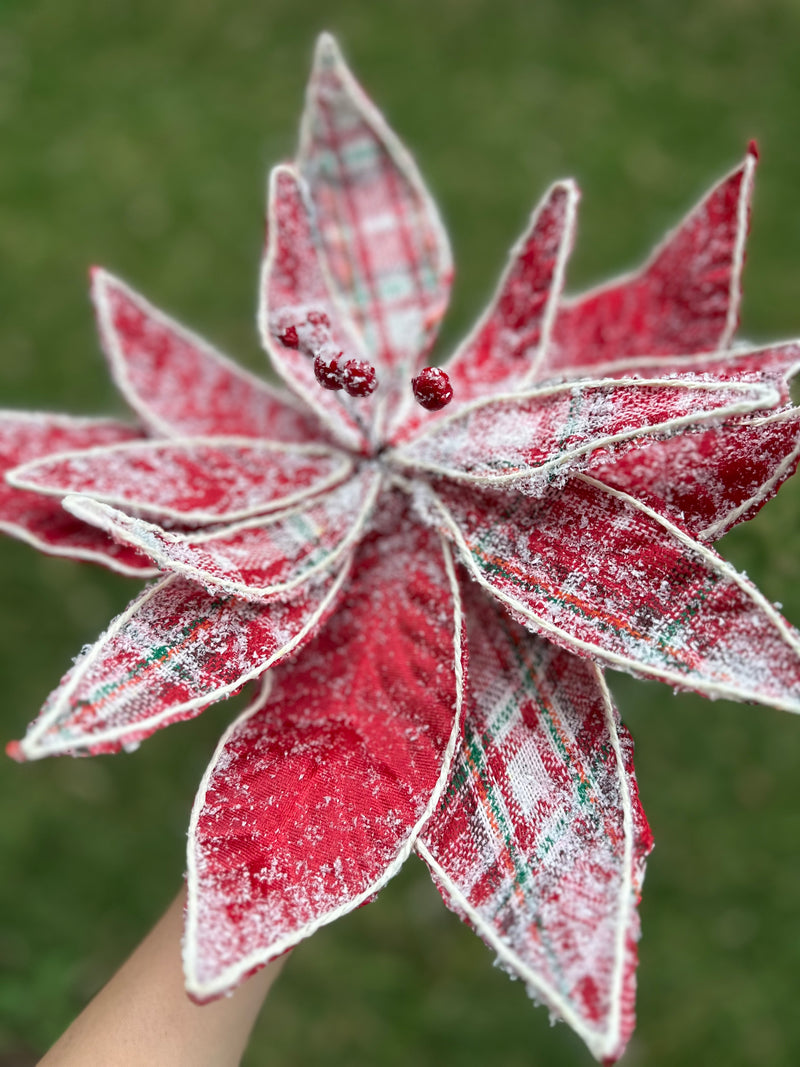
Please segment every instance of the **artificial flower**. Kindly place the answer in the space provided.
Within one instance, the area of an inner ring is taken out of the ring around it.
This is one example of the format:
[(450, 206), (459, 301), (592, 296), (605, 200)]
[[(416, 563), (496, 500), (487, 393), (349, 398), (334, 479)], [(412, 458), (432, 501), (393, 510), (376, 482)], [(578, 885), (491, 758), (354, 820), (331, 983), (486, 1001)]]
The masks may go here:
[(320, 927), (370, 899), (416, 850), (446, 902), (488, 943), (502, 964), (607, 1062), (620, 1056), (633, 1027), (639, 895), (651, 837), (638, 799), (631, 744), (605, 683), (606, 666), (700, 693), (800, 710), (800, 640), (768, 601), (710, 547), (715, 538), (759, 508), (798, 465), (800, 411), (790, 405), (787, 384), (800, 354), (798, 345), (734, 346), (755, 152), (717, 185), (637, 272), (574, 299), (562, 298), (579, 194), (571, 181), (555, 183), (534, 211), (485, 314), (441, 370), (426, 366), (452, 282), (451, 252), (436, 208), (411, 158), (351, 76), (330, 36), (319, 41), (295, 161), (272, 171), (259, 314), (260, 333), (284, 391), (243, 371), (105, 271), (95, 270), (92, 287), (103, 348), (137, 423), (8, 412), (2, 417), (2, 527), (46, 551), (156, 578), (76, 661), (12, 755), (29, 760), (56, 753), (91, 754), (133, 747), (157, 728), (190, 717), (255, 680), (258, 695), (224, 735), (201, 784), (191, 819), (184, 963), (188, 993), (200, 1002), (216, 997)]

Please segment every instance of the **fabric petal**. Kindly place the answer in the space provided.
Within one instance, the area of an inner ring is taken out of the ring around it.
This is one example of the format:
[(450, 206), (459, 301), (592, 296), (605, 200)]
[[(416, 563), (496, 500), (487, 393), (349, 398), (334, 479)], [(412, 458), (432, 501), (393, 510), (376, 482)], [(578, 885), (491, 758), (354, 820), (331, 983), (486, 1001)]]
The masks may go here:
[(122, 574), (144, 577), (154, 574), (154, 570), (148, 559), (127, 546), (118, 545), (102, 533), (64, 512), (57, 500), (39, 494), (14, 488), (5, 481), (6, 472), (23, 463), (67, 449), (86, 448), (137, 439), (141, 436), (137, 429), (111, 419), (70, 417), (43, 413), (2, 411), (0, 415), (0, 530), (26, 542), (43, 552), (76, 560), (96, 562)]
[(364, 532), (381, 487), (382, 475), (373, 468), (367, 468), (339, 487), (291, 510), (209, 530), (175, 533), (136, 518), (86, 497), (66, 497), (63, 505), (71, 514), (106, 531), (112, 538), (149, 556), (160, 569), (177, 573), (200, 584), (213, 596), (223, 592), (259, 601), (285, 596), (320, 572), (329, 570), (356, 544)]
[(700, 433), (679, 435), (667, 441), (647, 441), (593, 469), (593, 475), (606, 484), (634, 496), (702, 541), (712, 543), (738, 523), (754, 516), (797, 468), (800, 457), (800, 408), (793, 408), (770, 415), (743, 420), (734, 419)]
[(320, 426), (307, 410), (301, 410), (291, 396), (283, 395), (221, 354), (208, 343), (160, 311), (122, 281), (101, 268), (92, 269), (92, 296), (95, 306), (100, 337), (115, 382), (127, 402), (151, 432), (162, 436), (229, 435), (264, 438), (286, 442), (311, 442), (320, 436)]
[(25, 761), (52, 755), (107, 753), (135, 745), (163, 726), (199, 715), (209, 705), (232, 694), (292, 652), (321, 626), (334, 604), (347, 572), (347, 565), (336, 574), (305, 586), (289, 600), (260, 604), (229, 596), (211, 597), (198, 585), (173, 574), (148, 587), (90, 648), (84, 651), (48, 700), (24, 739), (13, 747), (11, 755)]
[(188, 853), (188, 895), (184, 963), (189, 994), (202, 1002), (226, 992), (245, 976), (322, 926), (365, 902), (398, 871), (444, 790), (460, 731), (463, 669), (462, 624), (458, 592), (448, 548), (433, 531), (414, 526), (393, 507), (383, 513), (393, 521), (363, 544), (355, 560), (351, 585), (336, 616), (291, 668), (276, 672), (268, 703), (262, 710), (239, 719), (224, 737), (200, 787), (191, 822)]
[(722, 380), (753, 380), (756, 376), (769, 380), (779, 388), (783, 399), (788, 399), (789, 380), (800, 371), (800, 342), (792, 341), (761, 347), (742, 347), (705, 353), (684, 353), (676, 360), (676, 356), (637, 356), (614, 359), (599, 366), (585, 366), (570, 368), (565, 377), (569, 380), (597, 377), (599, 370), (606, 377), (629, 377), (635, 375), (650, 378), (677, 373), (681, 375), (704, 374)]
[(669, 235), (640, 270), (563, 303), (556, 321), (551, 349), (541, 367), (542, 377), (568, 373), (572, 366), (598, 365), (623, 356), (678, 354), (727, 348), (738, 324), (742, 272), (756, 159), (755, 150), (750, 148), (742, 164), (720, 182)]
[(651, 380), (617, 379), (560, 384), (521, 394), (503, 396), (476, 403), (438, 423), (393, 454), (393, 461), (461, 481), (490, 485), (517, 485), (525, 492), (538, 493), (552, 484), (554, 478), (589, 463), (598, 450), (617, 450), (634, 445), (650, 436), (666, 437), (733, 415), (776, 405), (781, 397), (774, 387), (747, 382), (721, 382), (689, 377)]
[(465, 727), (448, 788), (417, 844), (447, 905), (472, 926), (497, 953), (500, 965), (525, 982), (530, 993), (574, 1028), (597, 1058), (611, 1061), (621, 1055), (634, 1027), (635, 975), (639, 929), (637, 905), (652, 840), (638, 797), (631, 738), (621, 723), (598, 667), (527, 632), (474, 587), (464, 592), (470, 660), (470, 683), (465, 706)]
[[(270, 175), (268, 202), (267, 245), (260, 282), (259, 328), (261, 337), (275, 369), (292, 389), (316, 414), (329, 431), (346, 447), (363, 451), (368, 433), (365, 428), (374, 421), (375, 398), (350, 399), (346, 394), (325, 389), (316, 380), (313, 367), (315, 353), (321, 351), (329, 356), (341, 354), (343, 359), (364, 358), (361, 342), (344, 312), (335, 305), (329, 281), (321, 260), (305, 190), (296, 171), (288, 166), (277, 166)], [(288, 328), (294, 328), (301, 344), (300, 350), (286, 345), (280, 340)]]
[(66, 452), (21, 465), (6, 474), (11, 485), (54, 496), (81, 494), (127, 509), (134, 509), (181, 523), (200, 523), (224, 521), (287, 507), (344, 480), (352, 470), (352, 463), (347, 456), (320, 446), (289, 445), (243, 438), (193, 438), (125, 443), (81, 451)]
[(411, 374), (432, 344), (448, 302), (452, 276), (452, 258), (447, 236), (434, 202), (412, 158), (353, 77), (332, 37), (324, 33), (318, 40), (301, 129), (297, 166), (309, 186), (326, 261), (335, 289), (361, 333), (372, 362), (381, 370), (393, 370), (397, 377)]
[(484, 490), (465, 497), (462, 488), (441, 482), (436, 497), (427, 492), (429, 517), (453, 538), (470, 573), (530, 629), (573, 651), (619, 669), (709, 696), (754, 702), (800, 713), (800, 636), (749, 581), (708, 548), (640, 502), (581, 473), (556, 491), (535, 499), (510, 492)]

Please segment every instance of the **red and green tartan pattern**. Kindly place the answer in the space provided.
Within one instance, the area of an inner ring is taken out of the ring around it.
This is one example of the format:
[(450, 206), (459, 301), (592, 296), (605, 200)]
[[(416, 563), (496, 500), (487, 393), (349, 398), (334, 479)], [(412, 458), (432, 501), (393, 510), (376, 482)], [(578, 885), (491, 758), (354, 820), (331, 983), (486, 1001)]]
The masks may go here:
[(136, 439), (141, 435), (134, 427), (109, 419), (91, 419), (49, 414), (0, 411), (0, 530), (30, 543), (43, 552), (96, 562), (126, 574), (146, 576), (152, 572), (152, 566), (146, 558), (130, 548), (113, 543), (103, 534), (65, 512), (57, 500), (39, 493), (15, 489), (5, 481), (5, 474), (17, 466), (61, 451), (105, 445)]
[(189, 844), (189, 940), (185, 954), (190, 993), (202, 1000), (221, 992), (243, 976), (242, 969), (264, 963), (323, 924), (365, 902), (398, 868), (410, 851), (419, 828), (443, 790), (460, 728), (463, 638), (457, 590), (451, 582), (438, 535), (409, 520), (403, 499), (387, 498), (377, 531), (364, 540), (354, 560), (351, 581), (333, 620), (304, 651), (303, 660), (277, 669), (268, 702), (259, 712), (236, 723), (218, 751), (196, 801)]
[(636, 448), (650, 436), (666, 437), (700, 427), (724, 416), (773, 405), (779, 396), (774, 389), (753, 383), (710, 381), (688, 377), (679, 379), (612, 381), (569, 383), (520, 394), (488, 399), (435, 424), (433, 428), (400, 450), (398, 456), (404, 463), (459, 479), (499, 483), (525, 480), (525, 491), (538, 492), (549, 485), (557, 474), (572, 471), (589, 464), (597, 450)]
[(473, 588), (464, 588), (470, 656), (470, 682), (463, 737), (446, 793), (420, 839), (446, 879), (431, 871), (446, 904), (475, 926), (491, 947), (504, 946), (498, 963), (526, 982), (532, 995), (572, 1023), (598, 1058), (620, 1055), (633, 1029), (636, 955), (639, 925), (636, 907), (652, 838), (639, 802), (632, 760), (632, 742), (599, 680), (598, 668), (525, 631)]
[(454, 524), (445, 529), (454, 537), (468, 566), (489, 592), (501, 598), (526, 625), (566, 648), (624, 670), (708, 695), (764, 703), (796, 712), (800, 710), (800, 637), (744, 578), (712, 552), (637, 506), (633, 498), (622, 498), (584, 475), (536, 499), (509, 492), (455, 490), (443, 480), (436, 490)]
[(309, 187), (327, 265), (339, 296), (362, 335), (370, 358), (380, 371), (400, 368), (411, 373), (429, 349), (448, 302), (453, 270), (446, 235), (434, 204), (412, 160), (346, 68), (334, 40), (326, 36), (320, 39), (308, 90), (297, 163)]
[[(274, 367), (287, 383), (345, 445), (355, 449), (363, 446), (363, 425), (374, 420), (374, 398), (359, 398), (357, 416), (341, 393), (321, 388), (315, 377), (312, 356), (283, 344), (280, 339), (287, 327), (294, 327), (300, 338), (313, 343), (313, 349), (331, 357), (342, 353), (345, 360), (362, 357), (361, 342), (334, 302), (324, 270), (302, 180), (292, 168), (279, 165), (270, 176), (268, 215), (268, 240), (261, 280), (259, 319), (262, 341), (270, 354)], [(329, 327), (310, 328), (307, 324), (308, 315), (324, 317)]]
[(161, 727), (195, 716), (212, 703), (232, 693), (299, 646), (302, 641), (320, 625), (335, 600), (340, 574), (307, 584), (290, 600), (259, 604), (231, 596), (209, 596), (201, 586), (172, 575), (147, 588), (94, 644), (85, 650), (49, 698), (34, 726), (15, 754), (27, 759), (64, 752), (90, 753), (113, 752), (142, 740)]
[(132, 289), (106, 271), (97, 268), (92, 271), (92, 295), (97, 315), (99, 335), (117, 386), (152, 434), (174, 436), (236, 435), (290, 442), (302, 442), (319, 438), (319, 428), (310, 412), (294, 406), (294, 401), (269, 387), (266, 383), (232, 363), (201, 338), (165, 315)]
[(160, 569), (176, 573), (203, 586), (211, 594), (218, 595), (222, 591), (261, 601), (285, 594), (319, 572), (330, 568), (363, 532), (378, 491), (381, 475), (370, 467), (355, 474), (342, 485), (290, 510), (210, 530), (174, 533), (87, 498), (71, 497), (64, 503), (71, 513), (106, 531), (113, 539), (149, 557)]
[[(78, 659), (12, 754), (17, 758), (116, 751), (259, 680), (259, 699), (225, 736), (198, 794), (190, 831), (185, 968), (188, 988), (200, 1001), (225, 993), (270, 958), (373, 895), (417, 845), (446, 897), (515, 972), (606, 1061), (620, 1056), (633, 1023), (636, 904), (650, 838), (637, 798), (630, 740), (618, 721), (598, 663), (700, 692), (800, 711), (800, 637), (752, 585), (705, 544), (761, 506), (798, 464), (800, 409), (790, 407), (788, 380), (800, 364), (798, 344), (729, 349), (737, 318), (754, 155), (714, 189), (639, 271), (570, 301), (559, 303), (577, 193), (571, 182), (555, 185), (533, 217), (492, 301), (451, 365), (457, 393), (450, 411), (412, 415), (408, 377), (428, 352), (452, 281), (448, 244), (432, 201), (410, 157), (349, 73), (332, 39), (322, 36), (308, 93), (298, 164), (273, 170), (258, 326), (269, 354), (298, 400), (273, 392), (102, 270), (92, 276), (99, 327), (115, 381), (153, 440), (115, 423), (19, 414), (0, 418), (0, 526), (42, 548), (134, 572), (151, 558), (170, 573), (140, 595)], [(379, 390), (359, 401), (319, 387), (312, 356), (334, 356), (376, 362)], [(475, 581), (466, 591), (473, 674), (466, 678), (466, 637), (450, 551), (445, 534)], [(279, 340), (293, 326), (297, 350)]]
[(350, 459), (323, 446), (281, 445), (266, 441), (211, 438), (127, 442), (109, 447), (47, 456), (14, 469), (9, 476), (15, 486), (56, 496), (78, 493), (118, 506), (189, 523), (218, 522), (286, 507), (300, 497), (311, 495), (344, 480), (352, 471)]
[(699, 433), (679, 435), (667, 441), (649, 441), (593, 469), (593, 475), (608, 485), (630, 494), (704, 541), (715, 541), (738, 523), (752, 517), (796, 470), (800, 459), (800, 409), (793, 408), (772, 415), (728, 422)]
[(744, 240), (749, 223), (749, 208), (755, 155), (751, 149), (742, 165), (715, 187), (666, 239), (640, 271), (564, 303), (556, 320), (551, 347), (539, 370), (542, 378), (569, 373), (570, 367), (600, 364), (625, 356), (688, 354), (728, 347), (737, 322)]

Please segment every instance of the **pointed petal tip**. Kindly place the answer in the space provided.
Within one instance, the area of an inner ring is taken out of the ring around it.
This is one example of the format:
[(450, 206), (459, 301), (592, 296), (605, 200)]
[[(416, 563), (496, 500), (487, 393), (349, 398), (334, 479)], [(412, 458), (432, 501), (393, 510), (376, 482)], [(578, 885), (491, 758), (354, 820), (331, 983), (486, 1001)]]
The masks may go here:
[(342, 59), (341, 51), (336, 38), (330, 31), (322, 31), (317, 38), (316, 42), (314, 55), (315, 63), (331, 59)]
[(760, 159), (760, 153), (757, 141), (754, 138), (749, 141), (746, 155), (754, 161), (752, 162), (758, 163)]
[(6, 755), (16, 762), (20, 763), (29, 762), (23, 748), (21, 742), (17, 740), (12, 740), (7, 743), (5, 747)]

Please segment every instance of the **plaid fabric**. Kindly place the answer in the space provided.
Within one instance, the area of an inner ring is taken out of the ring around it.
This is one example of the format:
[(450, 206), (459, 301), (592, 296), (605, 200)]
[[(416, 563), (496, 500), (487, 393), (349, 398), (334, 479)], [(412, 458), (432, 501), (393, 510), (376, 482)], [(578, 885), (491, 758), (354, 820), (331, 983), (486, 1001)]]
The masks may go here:
[(172, 435), (226, 435), (251, 436), (287, 442), (301, 442), (317, 438), (320, 432), (310, 412), (295, 408), (290, 401), (216, 351), (211, 345), (161, 312), (125, 284), (103, 270), (95, 269), (92, 276), (92, 294), (97, 314), (99, 334), (115, 380), (125, 398), (152, 433)]
[[(270, 353), (274, 367), (287, 383), (319, 417), (342, 444), (357, 449), (364, 446), (364, 426), (373, 423), (375, 401), (371, 398), (358, 399), (358, 413), (347, 404), (340, 393), (322, 389), (315, 377), (312, 358), (305, 352), (282, 345), (280, 338), (288, 327), (294, 327), (305, 348), (333, 355), (344, 353), (344, 359), (361, 358), (361, 343), (334, 303), (323, 268), (301, 180), (293, 169), (283, 166), (274, 169), (270, 179), (268, 215), (268, 241), (262, 273), (259, 318), (262, 340)], [(317, 328), (308, 325), (308, 315), (328, 321), (329, 327)]]
[(16, 754), (29, 759), (56, 753), (74, 752), (97, 754), (135, 745), (159, 728), (196, 715), (212, 703), (232, 693), (293, 650), (323, 622), (337, 588), (337, 576), (306, 585), (290, 602), (254, 603), (228, 596), (209, 597), (198, 585), (172, 575), (145, 590), (94, 644), (84, 651), (48, 700)]
[(110, 419), (86, 419), (64, 416), (6, 411), (0, 413), (0, 530), (28, 542), (47, 553), (100, 563), (121, 573), (146, 576), (153, 571), (148, 560), (128, 547), (115, 544), (102, 534), (67, 514), (55, 498), (14, 488), (5, 481), (6, 473), (21, 464), (33, 461), (54, 452), (111, 444), (139, 438), (139, 432), (131, 427)]
[(326, 260), (338, 294), (364, 338), (370, 358), (379, 370), (394, 367), (413, 369), (431, 346), (448, 301), (452, 272), (449, 248), (442, 223), (413, 161), (348, 71), (332, 38), (321, 38), (307, 94), (298, 159), (299, 167), (310, 188)]
[(235, 724), (219, 748), (197, 800), (190, 841), (189, 990), (206, 997), (230, 984), (230, 974), (267, 961), (323, 924), (364, 902), (396, 871), (412, 846), (416, 828), (443, 789), (460, 723), (459, 681), (461, 628), (437, 535), (405, 518), (403, 503), (390, 500), (382, 514), (379, 530), (362, 544), (354, 563), (351, 583), (334, 620), (305, 651), (302, 664), (278, 668), (267, 706)]
[(639, 925), (636, 909), (651, 837), (638, 797), (632, 762), (632, 743), (598, 682), (597, 668), (527, 633), (473, 588), (464, 588), (470, 656), (470, 684), (463, 738), (446, 794), (420, 838), (446, 879), (432, 872), (445, 903), (489, 938), (490, 947), (504, 946), (499, 963), (527, 983), (531, 994), (572, 1023), (598, 1058), (620, 1055), (633, 1028), (636, 953)]
[(542, 337), (543, 319), (552, 302), (560, 298), (560, 279), (555, 275), (559, 262), (571, 248), (573, 237), (573, 217), (577, 192), (570, 183), (559, 183), (551, 189), (533, 213), (527, 230), (511, 253), (509, 264), (493, 299), (478, 325), (445, 367), (459, 403), (486, 395), (490, 389), (497, 392), (509, 391), (526, 378), (535, 360)]
[(571, 384), (475, 403), (465, 412), (443, 420), (399, 452), (401, 461), (453, 477), (498, 482), (526, 479), (526, 491), (537, 492), (551, 484), (555, 475), (588, 465), (601, 449), (630, 449), (653, 436), (665, 437), (699, 427), (723, 416), (773, 404), (777, 394), (771, 389), (748, 383), (727, 383), (688, 378), (671, 380)]
[(593, 475), (609, 485), (632, 495), (703, 540), (715, 541), (736, 524), (752, 517), (775, 494), (786, 479), (796, 471), (800, 457), (800, 409), (794, 408), (787, 411), (746, 421), (736, 420), (697, 434), (680, 435), (667, 441), (650, 441), (631, 451), (609, 458), (608, 462), (593, 469)]
[(537, 499), (508, 492), (472, 491), (466, 496), (463, 487), (451, 488), (442, 480), (437, 489), (454, 522), (463, 558), (489, 591), (500, 597), (532, 628), (569, 649), (632, 672), (710, 695), (765, 703), (793, 711), (800, 711), (800, 636), (787, 625), (748, 582), (710, 551), (660, 524), (654, 517), (580, 477)]
[(738, 311), (744, 236), (748, 226), (754, 155), (750, 152), (741, 166), (716, 186), (667, 238), (641, 270), (565, 303), (556, 319), (552, 346), (540, 369), (540, 378), (568, 373), (571, 367), (601, 364), (624, 356), (695, 353), (728, 346)]
[(16, 485), (53, 495), (82, 494), (117, 505), (184, 522), (213, 522), (285, 507), (298, 498), (334, 485), (351, 472), (349, 460), (320, 446), (283, 446), (264, 441), (241, 441), (209, 438), (185, 441), (138, 441), (84, 451), (49, 456), (17, 468), (8, 475)]
[(222, 591), (251, 599), (265, 600), (285, 594), (320, 571), (330, 569), (362, 533), (368, 517), (364, 512), (365, 501), (373, 506), (381, 475), (368, 467), (356, 474), (341, 486), (287, 511), (238, 523), (231, 526), (189, 533), (174, 533), (97, 502), (84, 498), (67, 502), (71, 512), (87, 522), (98, 526), (124, 545), (132, 547), (151, 559), (160, 569), (171, 571), (200, 584), (215, 596)]

